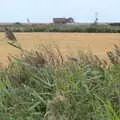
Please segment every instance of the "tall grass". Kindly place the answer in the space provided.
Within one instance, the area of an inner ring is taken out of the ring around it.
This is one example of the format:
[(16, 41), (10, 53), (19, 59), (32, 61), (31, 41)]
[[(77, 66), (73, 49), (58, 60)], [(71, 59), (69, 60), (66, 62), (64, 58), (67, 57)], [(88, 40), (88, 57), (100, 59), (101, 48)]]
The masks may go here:
[(65, 60), (62, 56), (59, 50), (55, 49), (48, 49), (47, 47), (43, 47), (43, 49), (39, 51), (29, 52), (22, 49), (22, 53), (21, 57), (15, 57), (10, 62), (7, 68), (1, 68), (0, 71), (0, 119), (3, 120), (120, 120), (120, 66), (119, 68), (120, 63), (111, 62), (111, 65), (105, 64), (105, 61), (100, 60), (97, 56), (80, 53), (77, 58)]

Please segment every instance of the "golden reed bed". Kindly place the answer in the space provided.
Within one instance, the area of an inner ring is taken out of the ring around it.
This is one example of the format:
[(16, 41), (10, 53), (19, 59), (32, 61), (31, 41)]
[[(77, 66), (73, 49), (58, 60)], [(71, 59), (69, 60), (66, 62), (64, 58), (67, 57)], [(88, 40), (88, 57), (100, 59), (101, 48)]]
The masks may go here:
[[(32, 49), (38, 48), (38, 46), (42, 44), (47, 45), (55, 46), (59, 48), (61, 52), (65, 55), (69, 53), (73, 54), (73, 56), (80, 50), (87, 51), (85, 50), (90, 51), (97, 55), (101, 57), (105, 57), (106, 55), (106, 53), (105, 52), (110, 50), (113, 48), (113, 44), (120, 44), (120, 34), (113, 34), (93, 33), (18, 33), (14, 34), (16, 35), (18, 41), (23, 47), (24, 48), (29, 50)], [(0, 33), (0, 62), (2, 65), (6, 65), (8, 62), (8, 56), (16, 55), (20, 55), (19, 50), (13, 47), (8, 44), (6, 38), (4, 37), (4, 33)]]

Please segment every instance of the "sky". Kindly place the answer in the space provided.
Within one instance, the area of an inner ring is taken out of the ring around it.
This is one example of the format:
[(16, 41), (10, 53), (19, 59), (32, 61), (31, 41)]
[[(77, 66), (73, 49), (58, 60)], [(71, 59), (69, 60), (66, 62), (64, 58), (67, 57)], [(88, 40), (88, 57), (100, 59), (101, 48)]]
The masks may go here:
[(120, 0), (0, 0), (0, 22), (26, 22), (27, 18), (29, 18), (31, 22), (42, 22), (40, 23), (49, 22), (47, 23), (52, 22), (52, 18), (60, 17), (73, 17), (76, 22), (93, 22), (95, 19), (95, 13), (97, 12), (98, 14), (99, 22), (120, 22)]

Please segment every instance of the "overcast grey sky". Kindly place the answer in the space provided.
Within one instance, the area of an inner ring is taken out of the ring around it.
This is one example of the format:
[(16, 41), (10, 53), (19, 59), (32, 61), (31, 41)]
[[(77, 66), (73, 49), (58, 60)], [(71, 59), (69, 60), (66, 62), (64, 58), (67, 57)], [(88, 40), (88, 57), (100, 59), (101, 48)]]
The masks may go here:
[(0, 0), (0, 22), (26, 22), (26, 19), (29, 18), (31, 22), (51, 22), (52, 18), (55, 17), (72, 17), (74, 18), (76, 22), (91, 22), (94, 20), (94, 16), (95, 12), (98, 12), (99, 14), (99, 21), (104, 22), (109, 22), (120, 21), (120, 0)]

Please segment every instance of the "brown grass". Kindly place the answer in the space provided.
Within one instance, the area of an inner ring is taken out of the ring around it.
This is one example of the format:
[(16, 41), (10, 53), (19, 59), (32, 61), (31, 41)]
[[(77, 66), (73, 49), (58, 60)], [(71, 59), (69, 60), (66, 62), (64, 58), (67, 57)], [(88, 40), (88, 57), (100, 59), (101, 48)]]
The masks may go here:
[[(88, 33), (90, 34), (84, 33), (16, 33), (17, 41), (18, 39), (19, 43), (23, 46), (23, 48), (30, 50), (31, 49), (39, 48), (37, 47), (41, 44), (48, 45), (50, 44), (54, 46), (57, 46), (64, 55), (68, 54), (69, 53), (73, 54), (73, 56), (76, 55), (77, 51), (79, 50), (88, 51), (88, 50), (99, 56), (105, 57), (106, 56), (106, 52), (112, 49), (113, 48), (113, 44), (120, 44), (120, 34), (98, 34)], [(0, 33), (0, 63), (4, 64), (5, 66), (8, 62), (8, 56), (16, 55), (16, 54), (18, 55), (20, 51), (13, 47), (9, 45), (8, 45), (7, 41), (4, 37), (4, 33)]]

